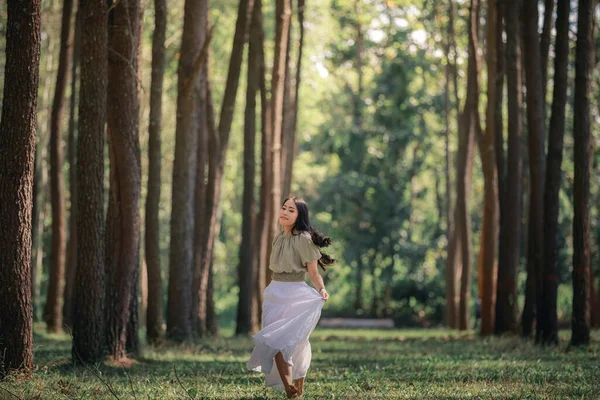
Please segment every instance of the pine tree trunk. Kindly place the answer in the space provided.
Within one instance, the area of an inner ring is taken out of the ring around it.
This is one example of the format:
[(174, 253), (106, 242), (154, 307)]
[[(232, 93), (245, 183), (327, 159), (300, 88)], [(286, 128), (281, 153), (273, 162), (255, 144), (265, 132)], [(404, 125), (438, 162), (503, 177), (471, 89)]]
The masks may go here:
[[(206, 217), (208, 208), (207, 199), (208, 193), (207, 176), (209, 172), (209, 153), (214, 155), (216, 151), (209, 149), (209, 139), (214, 133), (214, 122), (209, 128), (209, 107), (208, 101), (209, 79), (209, 70), (206, 64), (200, 72), (200, 78), (196, 87), (197, 107), (197, 132), (198, 136), (197, 151), (197, 164), (195, 188), (195, 220), (192, 291), (192, 333), (200, 331), (199, 320), (200, 311), (198, 310), (199, 304), (201, 273), (206, 250), (204, 236), (207, 232)], [(208, 2), (203, 2), (198, 22), (202, 29), (202, 41), (206, 41), (208, 29)], [(214, 115), (211, 115), (210, 121), (214, 121)]]
[(77, 159), (86, 161), (77, 163), (78, 200), (77, 225), (77, 265), (74, 302), (72, 359), (74, 363), (98, 362), (104, 356), (105, 336), (104, 305), (105, 291), (104, 203), (104, 127), (106, 115), (107, 69), (107, 29), (106, 2), (101, 0), (80, 3), (80, 11), (82, 28), (81, 41), (81, 76), (78, 117), (79, 127)]
[(0, 193), (0, 236), (2, 243), (0, 250), (0, 334), (0, 355), (0, 378), (13, 369), (32, 370), (33, 364), (31, 281), (31, 224), (33, 200), (32, 196), (35, 164), (36, 127), (40, 48), (41, 5), (39, 0), (31, 1), (12, 1), (8, 3), (6, 27), (6, 56), (2, 110), (0, 122)]
[(494, 334), (494, 320), (497, 266), (498, 226), (498, 180), (496, 159), (496, 135), (502, 132), (496, 132), (497, 122), (496, 118), (497, 108), (497, 62), (498, 57), (497, 50), (497, 26), (502, 23), (501, 17), (498, 18), (496, 0), (488, 0), (487, 19), (487, 95), (486, 128), (485, 133), (479, 138), (480, 152), (483, 167), (484, 179), (484, 200), (483, 223), (480, 246), (479, 270), (483, 285), (480, 293), (481, 301), (481, 333), (485, 335)]
[(66, 273), (64, 294), (63, 313), (63, 323), (65, 326), (72, 327), (73, 321), (73, 299), (77, 261), (77, 232), (76, 228), (77, 200), (77, 178), (76, 155), (77, 147), (76, 130), (77, 92), (77, 80), (78, 76), (77, 72), (81, 51), (80, 47), (81, 37), (80, 15), (77, 11), (75, 19), (74, 45), (72, 69), (70, 111), (68, 145), (69, 175), (70, 203), (71, 204), (68, 224), (69, 230), (67, 245)]
[(150, 90), (150, 111), (148, 157), (148, 191), (146, 201), (145, 220), (145, 255), (147, 271), (148, 291), (148, 302), (146, 316), (147, 339), (150, 344), (157, 344), (162, 339), (163, 309), (163, 299), (160, 254), (160, 226), (159, 215), (161, 188), (161, 163), (162, 91), (165, 68), (165, 43), (167, 19), (167, 11), (166, 0), (154, 0), (155, 23), (152, 46), (152, 72)]
[(202, 40), (206, 30), (199, 23), (205, 2), (186, 0), (185, 4), (183, 30), (178, 70), (178, 88), (175, 157), (173, 166), (171, 232), (169, 260), (169, 276), (167, 318), (167, 337), (172, 340), (181, 341), (189, 339), (192, 333), (191, 319), (193, 298), (192, 289), (194, 242), (194, 202), (195, 174), (197, 167), (197, 131), (194, 124), (194, 115), (198, 110), (196, 102), (195, 88), (198, 77), (194, 70), (195, 61), (201, 48), (205, 47), (207, 41)]
[(270, 222), (271, 226), (271, 230), (268, 243), (271, 243), (279, 228), (278, 221), (278, 212), (282, 202), (281, 173), (281, 145), (282, 119), (284, 95), (285, 65), (288, 37), (289, 32), (288, 27), (291, 12), (288, 0), (276, 0), (275, 5), (276, 27), (275, 48), (271, 88), (271, 107), (272, 149), (271, 172), (273, 181), (271, 194), (272, 198), (272, 211)]
[(47, 327), (49, 332), (59, 332), (62, 328), (62, 297), (64, 289), (64, 284), (66, 249), (65, 208), (63, 168), (62, 133), (62, 114), (69, 67), (69, 63), (71, 48), (71, 18), (73, 6), (73, 0), (64, 0), (63, 5), (59, 59), (54, 98), (52, 108), (50, 128), (50, 175), (52, 218), (52, 233), (51, 260), (46, 307)]
[[(217, 214), (224, 168), (236, 99), (244, 47), (248, 39), (249, 28), (254, 4), (254, 0), (240, 0), (233, 44), (224, 95), (219, 120), (218, 131), (211, 127), (215, 122), (209, 123), (209, 135), (213, 136), (212, 140), (214, 144), (210, 144), (208, 180), (204, 242), (202, 247), (204, 252), (200, 266), (196, 266), (200, 276), (199, 287), (193, 288), (198, 297), (196, 317), (199, 325), (198, 330), (201, 337), (207, 333), (207, 316), (203, 314), (208, 305), (207, 294), (210, 266), (212, 262), (214, 242), (216, 238), (217, 225)], [(210, 89), (207, 100), (210, 109), (212, 102)]]
[[(532, 261), (534, 265), (527, 271), (534, 273), (536, 290), (535, 295), (536, 315), (541, 315), (542, 300), (542, 289), (541, 274), (544, 264), (543, 240), (544, 192), (545, 162), (544, 142), (545, 130), (544, 103), (542, 85), (542, 76), (538, 73), (542, 67), (540, 53), (539, 38), (536, 21), (538, 20), (537, 0), (524, 0), (523, 12), (524, 28), (524, 50), (527, 55), (525, 64), (527, 92), (527, 119), (528, 123), (530, 183), (530, 215), (529, 222), (530, 226), (529, 245), (532, 252), (528, 260)], [(538, 318), (536, 326), (536, 343), (543, 328), (542, 327), (543, 321)]]
[(517, 333), (518, 329), (517, 276), (520, 263), (521, 223), (521, 186), (522, 165), (521, 148), (522, 122), (522, 93), (520, 35), (520, 0), (511, 0), (506, 6), (506, 32), (507, 38), (506, 57), (507, 90), (508, 112), (508, 131), (507, 170), (505, 183), (504, 204), (501, 213), (502, 220), (501, 235), (504, 239), (501, 246), (497, 286), (496, 319), (495, 333), (500, 334), (507, 332)]
[(558, 240), (559, 195), (561, 184), (564, 130), (565, 126), (565, 108), (567, 100), (569, 53), (569, 24), (570, 4), (569, 0), (558, 0), (557, 7), (555, 60), (554, 61), (554, 83), (552, 109), (549, 129), (548, 148), (546, 163), (544, 210), (544, 258), (545, 262), (543, 274), (543, 303), (542, 314), (538, 316), (542, 322), (543, 329), (541, 339), (544, 344), (558, 344), (557, 295), (560, 244)]
[(132, 301), (137, 294), (136, 287), (139, 283), (135, 280), (139, 275), (140, 214), (141, 184), (141, 160), (139, 136), (139, 104), (137, 78), (139, 36), (140, 6), (139, 0), (122, 0), (115, 4), (109, 15), (108, 90), (107, 124), (110, 162), (110, 182), (106, 240), (106, 327), (108, 351), (111, 357), (118, 360), (125, 356), (128, 334), (128, 326), (131, 316)]
[(257, 249), (255, 260), (256, 264), (255, 269), (256, 276), (255, 283), (256, 309), (257, 313), (255, 330), (260, 327), (263, 299), (263, 292), (267, 282), (268, 262), (267, 256), (269, 247), (268, 236), (270, 225), (265, 222), (270, 220), (271, 201), (270, 192), (270, 186), (272, 182), (270, 169), (271, 161), (271, 135), (269, 105), (267, 100), (265, 56), (264, 51), (264, 37), (262, 7), (262, 0), (256, 0), (255, 4), (257, 17), (256, 32), (252, 31), (251, 40), (255, 41), (258, 54), (258, 81), (261, 105), (261, 184), (259, 194), (259, 212), (256, 227), (259, 237), (259, 241), (256, 245)]
[[(253, 292), (257, 288), (254, 279), (256, 279), (254, 257), (255, 246), (256, 218), (254, 214), (255, 206), (255, 162), (256, 120), (256, 98), (258, 90), (258, 52), (256, 40), (251, 39), (249, 43), (246, 100), (244, 124), (244, 191), (242, 205), (242, 240), (239, 252), (238, 279), (240, 289), (239, 294), (237, 317), (236, 334), (249, 334), (252, 330), (252, 316), (257, 313), (251, 308), (255, 306), (252, 299), (256, 297)], [(259, 8), (255, 6), (252, 16), (252, 21), (250, 27), (250, 35), (256, 34), (257, 20), (257, 12)]]
[(591, 0), (579, 0), (578, 7), (577, 40), (575, 62), (575, 75), (573, 132), (574, 142), (574, 168), (573, 201), (574, 206), (573, 229), (573, 304), (571, 345), (575, 346), (588, 345), (590, 341), (590, 317), (591, 310), (590, 303), (591, 251), (590, 222), (589, 218), (591, 153), (592, 149), (590, 133), (590, 99), (591, 77), (594, 64), (594, 10), (595, 2)]
[(457, 169), (457, 203), (455, 212), (456, 234), (456, 241), (458, 256), (461, 262), (456, 264), (457, 268), (461, 268), (460, 298), (459, 307), (459, 329), (466, 330), (469, 326), (469, 312), (468, 307), (471, 288), (471, 256), (472, 252), (471, 237), (471, 227), (468, 202), (470, 191), (472, 172), (474, 138), (478, 136), (481, 129), (478, 109), (479, 99), (479, 73), (480, 69), (478, 53), (478, 38), (480, 7), (479, 0), (471, 0), (469, 23), (469, 54), (467, 84), (467, 93), (459, 131), (459, 148), (457, 158), (458, 162)]
[(285, 0), (289, 3), (290, 13), (289, 22), (287, 26), (287, 42), (285, 56), (284, 80), (283, 81), (284, 88), (283, 95), (282, 120), (281, 139), (281, 185), (282, 197), (287, 198), (290, 194), (292, 169), (291, 171), (294, 141), (292, 136), (291, 125), (293, 121), (292, 114), (294, 110), (293, 103), (291, 68), (290, 64), (291, 60), (291, 44), (292, 22), (291, 16), (293, 7), (292, 0)]
[(453, 242), (454, 228), (452, 213), (451, 176), (450, 129), (451, 108), (450, 99), (450, 84), (452, 73), (451, 68), (450, 53), (451, 43), (450, 41), (453, 30), (453, 5), (452, 0), (449, 0), (448, 12), (449, 16), (447, 28), (447, 36), (444, 48), (446, 61), (445, 72), (444, 103), (445, 107), (445, 167), (446, 219), (446, 236), (448, 241), (446, 265), (445, 268), (445, 325), (450, 328), (456, 328), (457, 302), (456, 294), (457, 290), (456, 284), (455, 259), (456, 250), (455, 245), (449, 245)]

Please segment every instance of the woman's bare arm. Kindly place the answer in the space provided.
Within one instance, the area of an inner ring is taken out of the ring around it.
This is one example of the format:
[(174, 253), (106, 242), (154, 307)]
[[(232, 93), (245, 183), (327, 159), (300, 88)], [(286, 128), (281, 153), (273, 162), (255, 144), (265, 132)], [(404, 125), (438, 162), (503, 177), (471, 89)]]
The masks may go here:
[(329, 297), (322, 278), (318, 271), (318, 260), (314, 260), (307, 263), (308, 274), (313, 285), (325, 301), (327, 301)]

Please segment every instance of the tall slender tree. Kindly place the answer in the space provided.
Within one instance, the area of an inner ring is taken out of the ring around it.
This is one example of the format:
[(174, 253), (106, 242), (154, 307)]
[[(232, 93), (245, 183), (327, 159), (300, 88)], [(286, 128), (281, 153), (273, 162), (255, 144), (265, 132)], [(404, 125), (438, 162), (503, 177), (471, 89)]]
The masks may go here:
[(521, 183), (522, 167), (521, 146), (522, 124), (522, 87), (520, 33), (520, 18), (521, 0), (510, 0), (506, 5), (506, 34), (507, 38), (506, 55), (508, 122), (507, 170), (505, 184), (506, 189), (504, 199), (505, 205), (501, 212), (503, 220), (504, 240), (501, 253), (506, 255), (500, 258), (498, 271), (495, 333), (500, 334), (506, 332), (517, 333), (518, 329), (517, 275), (520, 261), (521, 211)]
[[(532, 263), (528, 268), (528, 279), (535, 282), (535, 299), (527, 299), (534, 302), (536, 310), (535, 314), (539, 316), (541, 304), (541, 272), (543, 268), (543, 246), (544, 186), (545, 168), (544, 147), (545, 125), (542, 83), (542, 77), (539, 73), (541, 67), (541, 61), (538, 30), (537, 28), (538, 12), (536, 0), (524, 0), (523, 6), (524, 36), (524, 50), (528, 56), (525, 60), (527, 108), (528, 136), (530, 184), (529, 219), (529, 251), (528, 262)], [(531, 318), (524, 315), (523, 322), (524, 333), (530, 329)], [(536, 326), (536, 339), (541, 331), (542, 327), (538, 319)]]
[(134, 278), (139, 275), (140, 210), (141, 188), (141, 156), (139, 138), (139, 103), (137, 78), (140, 8), (139, 0), (122, 0), (111, 6), (109, 17), (108, 34), (108, 92), (107, 123), (110, 161), (110, 183), (106, 231), (106, 336), (109, 355), (118, 360), (125, 356), (127, 339), (127, 327), (130, 317), (132, 295), (137, 292), (134, 287), (139, 284)]
[(484, 175), (484, 200), (483, 223), (481, 234), (479, 262), (480, 295), (481, 303), (481, 334), (490, 334), (494, 333), (494, 315), (495, 307), (498, 234), (498, 180), (496, 158), (496, 136), (500, 132), (496, 132), (497, 94), (497, 44), (497, 26), (503, 22), (498, 17), (496, 0), (488, 0), (486, 30), (487, 28), (487, 90), (486, 125), (485, 132), (478, 139)]
[(558, 0), (557, 5), (556, 36), (554, 67), (554, 83), (553, 96), (546, 161), (547, 166), (545, 179), (544, 206), (544, 267), (542, 285), (543, 283), (543, 305), (538, 319), (542, 321), (541, 341), (545, 344), (558, 344), (557, 297), (559, 254), (560, 245), (558, 239), (559, 192), (561, 186), (563, 142), (565, 123), (565, 109), (567, 98), (569, 51), (569, 24), (570, 0)]
[(72, 46), (71, 29), (71, 18), (73, 7), (73, 0), (64, 0), (63, 4), (59, 58), (58, 68), (51, 116), (50, 131), (50, 177), (52, 216), (51, 257), (50, 271), (45, 313), (47, 326), (50, 332), (59, 332), (62, 328), (62, 303), (64, 286), (66, 249), (65, 202), (63, 171), (62, 116), (65, 94), (68, 78), (70, 55)]
[(81, 1), (79, 11), (81, 15), (82, 31), (79, 110), (78, 114), (79, 130), (77, 159), (86, 161), (77, 163), (78, 198), (77, 229), (78, 240), (74, 311), (72, 359), (74, 363), (96, 362), (104, 356), (105, 340), (104, 299), (105, 277), (104, 234), (105, 230), (104, 209), (104, 126), (106, 117), (107, 65), (107, 9), (106, 2), (102, 0)]
[[(248, 39), (248, 33), (254, 4), (254, 0), (239, 0), (238, 13), (224, 96), (222, 102), (218, 125), (218, 129), (213, 129), (209, 120), (209, 134), (215, 142), (209, 153), (209, 158), (214, 157), (212, 163), (209, 159), (209, 167), (207, 193), (205, 228), (203, 248), (203, 257), (197, 261), (202, 264), (195, 266), (200, 278), (199, 283), (193, 290), (198, 299), (196, 306), (198, 310), (195, 315), (199, 323), (199, 334), (202, 336), (206, 334), (206, 312), (208, 301), (207, 297), (209, 284), (210, 266), (212, 262), (214, 242), (216, 238), (217, 224), (217, 214), (224, 168), (236, 99), (244, 47)], [(212, 98), (210, 92), (207, 101), (212, 108)], [(210, 110), (207, 114), (207, 118), (212, 119)]]
[(262, 5), (262, 0), (256, 0), (255, 5), (257, 9), (257, 22), (250, 40), (256, 41), (256, 46), (258, 53), (258, 80), (261, 108), (261, 164), (259, 200), (259, 211), (256, 229), (259, 235), (259, 242), (256, 246), (258, 250), (255, 257), (256, 287), (255, 291), (256, 313), (256, 328), (260, 325), (263, 291), (266, 286), (268, 262), (267, 256), (269, 245), (268, 238), (270, 226), (266, 221), (270, 221), (271, 204), (270, 189), (273, 181), (271, 177), (271, 143), (270, 114), (267, 96), (263, 22)]
[(2, 111), (0, 119), (0, 190), (0, 236), (2, 243), (0, 250), (0, 332), (0, 378), (13, 369), (31, 370), (33, 366), (31, 283), (31, 231), (32, 197), (36, 133), (37, 96), (39, 73), (41, 14), (41, 0), (26, 1), (20, 0), (8, 2), (6, 33), (6, 57)]
[(255, 266), (254, 259), (255, 244), (254, 235), (256, 222), (255, 207), (255, 152), (256, 130), (256, 98), (258, 91), (258, 56), (257, 41), (252, 39), (252, 34), (256, 34), (259, 8), (255, 3), (251, 21), (248, 60), (246, 98), (246, 105), (244, 121), (244, 189), (242, 209), (243, 218), (242, 223), (242, 241), (239, 252), (238, 278), (240, 290), (239, 295), (236, 334), (249, 334), (252, 330), (252, 317), (256, 313), (251, 309), (257, 304), (251, 300), (255, 297), (253, 291), (257, 289), (254, 281), (257, 277), (254, 271)]
[(77, 149), (76, 130), (77, 90), (78, 67), (79, 65), (81, 46), (81, 34), (80, 13), (76, 12), (73, 52), (73, 59), (71, 73), (71, 92), (68, 134), (69, 185), (70, 199), (70, 208), (68, 225), (69, 231), (67, 245), (67, 252), (65, 272), (65, 280), (63, 310), (63, 324), (72, 328), (73, 318), (73, 296), (76, 270), (77, 238), (76, 222), (77, 206), (77, 180), (76, 153)]
[(590, 344), (590, 308), (591, 250), (590, 223), (589, 217), (591, 153), (592, 149), (590, 133), (590, 100), (591, 78), (594, 63), (594, 9), (596, 2), (592, 0), (579, 0), (578, 6), (577, 38), (575, 64), (575, 76), (573, 132), (574, 140), (574, 170), (573, 199), (574, 206), (573, 227), (573, 296), (572, 331), (571, 344), (577, 346)]
[(271, 193), (272, 199), (271, 232), (269, 236), (269, 243), (271, 242), (278, 228), (278, 212), (282, 199), (281, 176), (281, 146), (282, 118), (284, 96), (285, 63), (289, 30), (288, 26), (291, 14), (289, 2), (286, 0), (276, 0), (275, 5), (275, 9), (276, 25), (274, 58), (271, 87), (271, 97), (270, 104), (271, 112), (272, 146), (272, 158), (271, 163), (273, 184)]
[(201, 50), (203, 30), (198, 22), (200, 17), (203, 2), (186, 0), (185, 4), (183, 29), (178, 71), (177, 113), (175, 155), (173, 167), (172, 194), (171, 239), (169, 257), (169, 283), (167, 313), (167, 338), (175, 340), (185, 340), (191, 337), (192, 287), (193, 234), (194, 231), (193, 216), (194, 199), (193, 192), (195, 181), (197, 145), (197, 132), (194, 128), (193, 116), (197, 109), (195, 102), (195, 87), (199, 72), (195, 68), (196, 62), (202, 54)]
[(455, 212), (455, 232), (453, 245), (456, 246), (457, 262), (456, 267), (461, 269), (461, 274), (458, 328), (462, 330), (468, 329), (469, 321), (468, 303), (471, 284), (471, 256), (472, 252), (471, 237), (471, 225), (469, 213), (469, 197), (472, 173), (473, 151), (475, 137), (479, 137), (479, 133), (481, 129), (479, 113), (479, 82), (480, 62), (478, 54), (478, 38), (480, 7), (479, 0), (472, 0), (470, 5), (468, 30), (469, 34), (467, 85), (467, 92), (463, 111), (459, 127), (459, 145), (457, 157), (457, 174), (456, 178), (457, 192), (457, 200)]
[(160, 238), (159, 209), (161, 188), (161, 136), (162, 114), (162, 91), (165, 68), (165, 43), (167, 20), (167, 9), (166, 0), (154, 0), (155, 27), (153, 32), (152, 53), (152, 70), (150, 94), (150, 109), (148, 163), (148, 191), (146, 201), (145, 220), (145, 254), (148, 282), (148, 303), (146, 317), (147, 338), (150, 344), (154, 344), (160, 341), (162, 335), (163, 309), (162, 281), (160, 259), (160, 250), (159, 246)]

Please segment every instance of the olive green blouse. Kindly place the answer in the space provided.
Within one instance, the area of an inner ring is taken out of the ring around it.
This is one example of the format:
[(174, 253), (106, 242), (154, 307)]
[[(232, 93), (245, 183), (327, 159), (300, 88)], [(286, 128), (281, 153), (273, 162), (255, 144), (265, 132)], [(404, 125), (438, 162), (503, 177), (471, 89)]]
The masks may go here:
[(270, 260), (270, 269), (276, 273), (299, 273), (307, 271), (306, 266), (308, 262), (320, 259), (321, 255), (319, 247), (313, 243), (312, 239), (309, 233), (305, 232), (295, 235), (285, 235), (281, 231), (274, 240)]

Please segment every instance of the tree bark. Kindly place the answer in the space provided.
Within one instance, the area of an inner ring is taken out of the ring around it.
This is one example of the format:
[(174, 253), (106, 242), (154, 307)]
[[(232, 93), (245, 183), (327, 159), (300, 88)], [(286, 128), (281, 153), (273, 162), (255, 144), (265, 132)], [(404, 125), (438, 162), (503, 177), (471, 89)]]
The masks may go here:
[(520, 18), (521, 0), (511, 0), (506, 6), (506, 32), (507, 36), (506, 57), (508, 120), (507, 170), (504, 195), (504, 206), (501, 211), (502, 222), (501, 231), (501, 254), (498, 271), (495, 334), (501, 334), (507, 332), (518, 333), (518, 305), (517, 278), (520, 261), (521, 225), (521, 185), (522, 165), (521, 148), (522, 122), (522, 90), (521, 67), (520, 34)]
[(269, 246), (268, 237), (270, 226), (265, 222), (270, 220), (271, 201), (270, 192), (270, 187), (272, 183), (270, 166), (271, 162), (271, 135), (269, 105), (267, 100), (265, 56), (264, 51), (264, 37), (262, 7), (262, 0), (256, 0), (255, 4), (257, 19), (255, 30), (249, 38), (256, 44), (258, 55), (258, 82), (260, 95), (261, 109), (261, 182), (259, 194), (259, 212), (256, 227), (259, 237), (259, 243), (256, 244), (257, 250), (255, 258), (256, 287), (255, 291), (256, 301), (256, 325), (254, 330), (260, 327), (263, 299), (263, 292), (266, 285), (268, 266), (267, 254)]
[(107, 25), (106, 2), (101, 0), (81, 2), (79, 11), (81, 15), (82, 30), (81, 37), (81, 74), (79, 109), (78, 116), (79, 130), (77, 159), (86, 161), (77, 163), (78, 196), (77, 229), (77, 265), (75, 291), (72, 358), (74, 363), (85, 363), (98, 361), (104, 356), (105, 336), (104, 306), (105, 290), (104, 203), (104, 127), (106, 115), (107, 71)]
[(167, 21), (167, 9), (166, 0), (154, 0), (155, 20), (152, 47), (152, 70), (150, 92), (150, 110), (148, 156), (148, 184), (145, 215), (146, 222), (145, 231), (145, 254), (148, 284), (148, 304), (146, 316), (147, 339), (150, 344), (156, 344), (160, 342), (162, 337), (163, 311), (163, 300), (160, 255), (160, 225), (159, 216), (161, 185), (161, 137), (162, 115), (162, 91), (165, 68), (165, 44)]
[[(529, 239), (533, 256), (529, 258), (533, 263), (531, 270), (534, 274), (536, 283), (535, 301), (536, 307), (536, 315), (540, 315), (542, 294), (541, 273), (544, 266), (543, 232), (544, 226), (543, 218), (544, 214), (544, 182), (545, 172), (544, 143), (545, 129), (544, 106), (542, 83), (542, 77), (538, 72), (542, 69), (537, 25), (538, 15), (537, 0), (524, 0), (523, 14), (524, 20), (524, 46), (525, 52), (528, 56), (525, 63), (527, 92), (527, 115), (529, 135), (530, 197), (530, 215), (529, 222), (531, 226)], [(542, 321), (538, 318), (536, 326), (536, 343), (542, 330)]]
[(292, 10), (292, 0), (285, 0), (289, 3), (290, 15), (289, 22), (287, 26), (287, 40), (284, 65), (285, 65), (283, 83), (284, 87), (283, 94), (282, 121), (281, 138), (281, 185), (282, 197), (286, 197), (290, 195), (292, 169), (291, 171), (294, 141), (291, 135), (291, 124), (293, 120), (292, 114), (294, 110), (293, 105), (293, 93), (291, 71), (291, 56)]
[(77, 11), (75, 19), (74, 43), (72, 69), (70, 109), (68, 145), (69, 175), (70, 205), (69, 222), (68, 220), (69, 232), (67, 246), (66, 273), (64, 293), (63, 314), (63, 323), (65, 326), (72, 327), (73, 321), (73, 299), (77, 261), (77, 234), (76, 225), (77, 203), (77, 178), (76, 155), (77, 147), (76, 130), (77, 92), (77, 80), (78, 76), (77, 72), (81, 51), (80, 47), (81, 37), (80, 15)]
[(467, 330), (469, 326), (469, 315), (468, 304), (471, 288), (471, 256), (472, 252), (471, 237), (471, 231), (468, 200), (470, 192), (473, 157), (474, 138), (479, 136), (481, 129), (478, 109), (479, 99), (479, 79), (480, 63), (477, 49), (478, 45), (478, 36), (480, 8), (479, 0), (471, 0), (469, 23), (469, 54), (467, 84), (467, 93), (459, 131), (459, 146), (457, 158), (457, 203), (455, 213), (455, 244), (460, 262), (455, 265), (461, 269), (461, 275), (458, 329)]
[[(256, 278), (254, 260), (255, 241), (253, 241), (256, 223), (255, 208), (255, 161), (256, 119), (256, 98), (258, 90), (258, 52), (256, 40), (251, 39), (249, 43), (246, 98), (246, 104), (244, 122), (244, 189), (242, 205), (242, 240), (239, 252), (238, 279), (240, 289), (239, 294), (237, 317), (236, 334), (249, 334), (252, 330), (252, 315), (257, 314), (252, 309), (255, 296), (253, 292), (256, 288), (254, 280)], [(250, 27), (250, 35), (256, 34), (257, 21), (259, 8), (255, 6), (252, 16), (252, 21)]]
[(502, 132), (496, 132), (497, 94), (497, 25), (502, 23), (501, 17), (498, 18), (496, 0), (488, 0), (487, 20), (486, 24), (487, 32), (487, 95), (486, 124), (485, 134), (479, 137), (479, 141), (484, 177), (484, 198), (483, 225), (481, 235), (479, 263), (479, 274), (482, 284), (480, 295), (481, 301), (481, 334), (488, 335), (494, 332), (497, 265), (498, 229), (498, 180), (496, 158), (496, 135)]
[(128, 324), (131, 317), (131, 305), (133, 296), (137, 294), (135, 278), (139, 276), (140, 210), (141, 188), (141, 159), (139, 137), (139, 104), (137, 78), (140, 8), (139, 0), (122, 0), (113, 6), (109, 14), (108, 91), (110, 95), (107, 110), (107, 122), (110, 160), (110, 182), (106, 242), (106, 319), (107, 344), (110, 356), (117, 360), (125, 357), (128, 332)]
[[(209, 153), (209, 168), (208, 179), (204, 241), (203, 246), (203, 257), (198, 261), (202, 264), (194, 266), (199, 273), (199, 286), (193, 288), (194, 295), (198, 297), (195, 316), (200, 337), (205, 336), (207, 327), (207, 317), (204, 311), (208, 305), (207, 294), (210, 266), (212, 262), (214, 242), (216, 238), (218, 205), (224, 168), (236, 99), (244, 47), (248, 39), (248, 33), (254, 4), (254, 0), (240, 0), (238, 8), (238, 14), (224, 95), (219, 119), (218, 130), (213, 128), (215, 119), (209, 115), (213, 113), (208, 111), (208, 118), (214, 120), (209, 125), (209, 134), (214, 142)], [(212, 98), (210, 89), (207, 100), (210, 109), (212, 107)]]
[(579, 0), (578, 5), (577, 38), (575, 64), (574, 115), (573, 135), (574, 139), (574, 168), (573, 201), (574, 206), (573, 227), (573, 304), (571, 345), (575, 346), (588, 345), (590, 341), (591, 295), (590, 290), (591, 268), (591, 245), (589, 212), (590, 192), (590, 175), (592, 150), (590, 132), (590, 99), (591, 79), (594, 63), (594, 12), (595, 0)]
[[(205, 240), (204, 235), (207, 230), (206, 226), (207, 202), (207, 177), (209, 170), (209, 152), (209, 137), (214, 131), (214, 123), (209, 127), (208, 107), (209, 73), (208, 65), (204, 65), (200, 73), (200, 78), (197, 85), (196, 94), (198, 100), (197, 111), (197, 131), (198, 135), (197, 152), (197, 164), (195, 188), (195, 220), (194, 243), (192, 294), (192, 332), (194, 333), (199, 330), (199, 290), (201, 275), (201, 268), (205, 250), (204, 246)], [(202, 7), (198, 22), (203, 31), (202, 40), (206, 40), (208, 29), (208, 2), (202, 2)], [(215, 120), (213, 115), (210, 120)]]
[(192, 276), (194, 221), (194, 201), (195, 173), (197, 166), (197, 132), (194, 128), (194, 114), (197, 110), (195, 91), (190, 89), (195, 87), (198, 78), (194, 73), (194, 63), (200, 51), (206, 32), (199, 23), (205, 2), (186, 0), (185, 5), (183, 30), (178, 72), (178, 85), (175, 157), (173, 167), (172, 196), (171, 235), (169, 262), (169, 280), (167, 320), (167, 337), (172, 340), (181, 341), (189, 339), (192, 333), (191, 317), (192, 309)]
[(558, 344), (557, 297), (559, 258), (560, 245), (558, 239), (559, 194), (561, 185), (564, 127), (565, 129), (565, 108), (567, 100), (569, 53), (569, 24), (570, 4), (569, 0), (558, 0), (557, 7), (555, 59), (554, 60), (554, 83), (552, 109), (549, 129), (548, 148), (546, 163), (544, 210), (544, 258), (545, 262), (543, 274), (543, 307), (538, 317), (542, 324), (541, 340), (543, 344)]
[(8, 3), (6, 30), (6, 57), (2, 111), (0, 123), (0, 187), (0, 236), (2, 243), (0, 250), (0, 334), (0, 355), (0, 377), (4, 377), (12, 369), (32, 370), (33, 364), (31, 281), (31, 240), (32, 196), (35, 162), (36, 125), (40, 51), (41, 1), (13, 1)]
[(71, 18), (73, 6), (73, 0), (64, 0), (63, 5), (59, 59), (55, 90), (51, 116), (50, 131), (50, 175), (52, 218), (52, 230), (51, 261), (46, 306), (47, 328), (49, 332), (59, 332), (62, 328), (62, 297), (64, 288), (66, 245), (65, 207), (64, 190), (62, 136), (62, 114), (69, 67), (69, 61), (71, 50)]
[(275, 7), (276, 25), (275, 48), (271, 87), (271, 99), (270, 103), (272, 136), (272, 157), (271, 161), (272, 177), (273, 184), (271, 189), (272, 203), (272, 207), (270, 225), (269, 243), (271, 243), (279, 228), (278, 221), (278, 211), (282, 201), (281, 174), (281, 143), (282, 121), (285, 69), (285, 56), (287, 49), (287, 37), (289, 33), (288, 26), (291, 13), (288, 0), (276, 0)]

